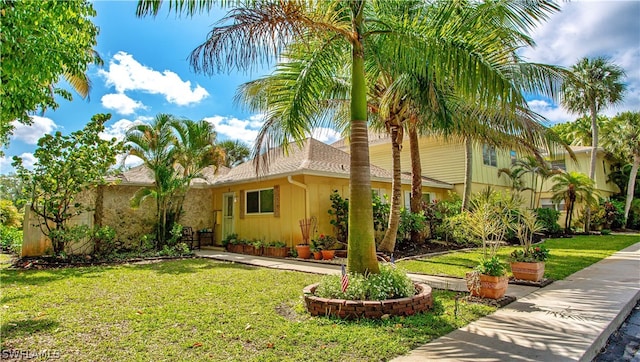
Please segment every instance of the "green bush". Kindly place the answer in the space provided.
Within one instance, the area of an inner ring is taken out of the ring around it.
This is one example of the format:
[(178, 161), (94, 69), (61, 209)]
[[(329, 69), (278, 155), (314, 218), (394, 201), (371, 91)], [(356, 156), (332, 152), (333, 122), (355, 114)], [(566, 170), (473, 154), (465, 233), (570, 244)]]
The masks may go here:
[(481, 244), (481, 240), (474, 235), (470, 226), (472, 221), (469, 213), (460, 213), (446, 217), (443, 221), (441, 225), (437, 227), (437, 234), (446, 241), (450, 241), (461, 245), (468, 244), (472, 244), (477, 245)]
[(3, 225), (0, 224), (0, 247), (2, 250), (9, 251), (15, 253), (20, 253), (22, 245), (23, 238), (23, 234), (21, 230), (17, 228)]
[(415, 295), (415, 288), (413, 283), (409, 278), (404, 270), (395, 267), (390, 265), (382, 265), (379, 274), (372, 274), (365, 276), (358, 274), (349, 274), (349, 284), (347, 290), (343, 293), (341, 289), (341, 276), (337, 275), (324, 276), (315, 292), (315, 295), (324, 298), (330, 298), (352, 300), (382, 300), (409, 297)]
[(557, 234), (562, 230), (560, 226), (557, 222), (560, 216), (560, 212), (554, 209), (548, 208), (539, 208), (535, 210), (535, 211), (539, 221), (541, 222), (545, 231), (549, 234)]
[(505, 264), (500, 261), (497, 256), (493, 256), (493, 257), (481, 260), (480, 264), (475, 268), (479, 273), (491, 276), (503, 276), (506, 272), (506, 268)]
[(400, 221), (398, 230), (397, 235), (400, 242), (403, 240), (408, 240), (414, 231), (421, 232), (423, 231), (426, 225), (426, 218), (423, 211), (419, 213), (413, 213), (409, 210), (402, 208), (400, 216)]

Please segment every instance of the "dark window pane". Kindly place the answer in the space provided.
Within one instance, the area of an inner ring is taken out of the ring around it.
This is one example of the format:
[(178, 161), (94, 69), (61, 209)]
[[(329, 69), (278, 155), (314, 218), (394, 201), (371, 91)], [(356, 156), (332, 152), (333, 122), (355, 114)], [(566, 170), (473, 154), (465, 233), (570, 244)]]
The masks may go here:
[(259, 195), (258, 191), (252, 191), (246, 193), (246, 212), (249, 213), (258, 213), (259, 211)]
[(260, 212), (262, 213), (266, 213), (273, 212), (274, 210), (274, 190), (272, 189), (269, 189), (265, 190), (261, 190), (260, 193)]

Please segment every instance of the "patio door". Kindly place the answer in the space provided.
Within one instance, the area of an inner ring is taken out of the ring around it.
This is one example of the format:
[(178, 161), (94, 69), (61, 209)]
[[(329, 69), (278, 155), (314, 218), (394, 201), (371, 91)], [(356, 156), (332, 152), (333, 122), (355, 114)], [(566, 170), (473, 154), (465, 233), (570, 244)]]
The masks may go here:
[(234, 193), (224, 193), (223, 196), (222, 231), (222, 238), (224, 239), (229, 235), (234, 233), (234, 218), (235, 210)]

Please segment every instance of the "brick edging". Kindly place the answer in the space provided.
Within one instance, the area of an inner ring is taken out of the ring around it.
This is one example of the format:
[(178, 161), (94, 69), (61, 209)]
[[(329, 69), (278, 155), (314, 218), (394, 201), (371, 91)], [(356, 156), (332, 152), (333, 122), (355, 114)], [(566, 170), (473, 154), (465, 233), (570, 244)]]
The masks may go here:
[(431, 287), (423, 283), (416, 283), (414, 284), (418, 293), (412, 297), (375, 301), (332, 299), (321, 298), (314, 295), (318, 283), (307, 286), (303, 290), (305, 302), (308, 312), (313, 316), (335, 316), (343, 319), (368, 318), (380, 318), (384, 315), (395, 316), (407, 316), (426, 311), (432, 308), (433, 304), (432, 291)]

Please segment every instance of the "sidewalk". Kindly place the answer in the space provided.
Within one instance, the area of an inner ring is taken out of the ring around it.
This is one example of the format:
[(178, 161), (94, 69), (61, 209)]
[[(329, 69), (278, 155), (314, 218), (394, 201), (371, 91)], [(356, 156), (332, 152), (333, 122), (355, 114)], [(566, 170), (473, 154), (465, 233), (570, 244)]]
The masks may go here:
[[(570, 276), (564, 280), (555, 282), (544, 288), (509, 285), (507, 295), (515, 296), (518, 300), (497, 311), (447, 335), (435, 340), (393, 360), (397, 362), (424, 361), (591, 361), (605, 344), (610, 334), (618, 328), (640, 297), (640, 242)], [(340, 265), (308, 262), (288, 259), (277, 259), (244, 255), (212, 250), (200, 250), (195, 254), (202, 257), (272, 268), (322, 274), (340, 274)], [(413, 280), (425, 282), (435, 288), (466, 291), (464, 279), (408, 274)]]

